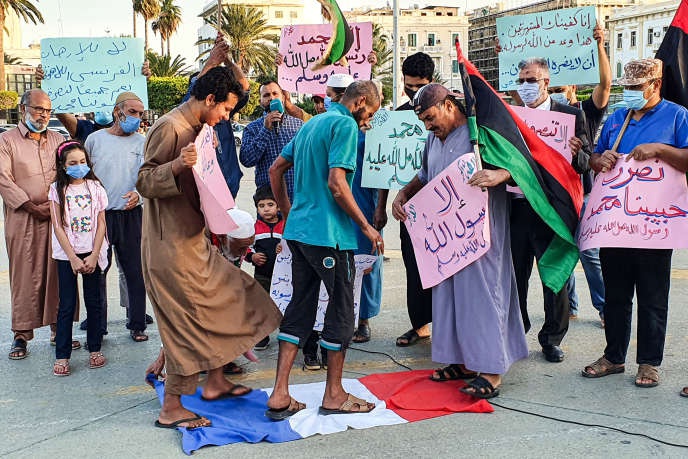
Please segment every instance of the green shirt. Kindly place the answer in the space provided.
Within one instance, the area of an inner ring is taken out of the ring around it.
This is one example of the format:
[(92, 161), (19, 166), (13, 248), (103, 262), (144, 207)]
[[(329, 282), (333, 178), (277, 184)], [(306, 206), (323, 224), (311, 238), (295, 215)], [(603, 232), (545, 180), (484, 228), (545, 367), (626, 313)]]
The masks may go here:
[(286, 223), (284, 238), (306, 244), (336, 248), (342, 250), (353, 250), (358, 247), (352, 221), (346, 213), (335, 201), (328, 187), (328, 178), (330, 169), (335, 168), (345, 169), (348, 183), (351, 187), (356, 164), (358, 125), (347, 108), (334, 102), (326, 113), (316, 116), (303, 126), (294, 138), (282, 150), (281, 156), (294, 165), (294, 201)]

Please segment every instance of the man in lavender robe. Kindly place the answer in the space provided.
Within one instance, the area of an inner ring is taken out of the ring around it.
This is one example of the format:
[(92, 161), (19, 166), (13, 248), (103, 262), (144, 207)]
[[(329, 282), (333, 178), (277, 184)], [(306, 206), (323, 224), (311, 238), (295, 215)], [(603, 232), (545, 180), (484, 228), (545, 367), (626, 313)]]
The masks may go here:
[[(488, 189), (488, 206), (491, 246), (486, 254), (454, 275), (434, 287), (432, 293), (432, 356), (433, 360), (450, 365), (436, 370), (430, 379), (440, 382), (455, 379), (474, 379), (460, 391), (478, 398), (490, 398), (498, 395), (502, 377), (514, 362), (527, 357), (528, 350), (521, 318), (515, 277), (511, 260), (508, 202), (505, 183), (512, 178), (507, 170), (490, 168), (486, 163), (484, 169), (475, 173), (468, 183)], [(424, 153), (422, 168), (414, 179), (399, 192), (393, 203), (393, 214), (396, 219), (404, 221), (407, 216), (402, 206), (426, 184), (462, 155), (472, 150), (464, 109), (453, 93), (438, 84), (429, 84), (420, 89), (413, 101), (414, 110), (429, 132)]]

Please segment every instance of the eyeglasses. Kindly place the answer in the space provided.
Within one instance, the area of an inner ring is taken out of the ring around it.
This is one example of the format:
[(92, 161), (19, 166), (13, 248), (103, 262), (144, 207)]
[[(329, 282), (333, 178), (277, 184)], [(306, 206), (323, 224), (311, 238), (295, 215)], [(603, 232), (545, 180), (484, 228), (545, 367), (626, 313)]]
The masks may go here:
[(52, 109), (48, 109), (38, 106), (28, 106), (27, 104), (27, 107), (31, 108), (35, 113), (39, 115), (43, 115), (45, 114), (50, 115), (53, 111)]
[(529, 78), (524, 78), (526, 79), (520, 78), (519, 78), (515, 81), (519, 84), (523, 84), (524, 82), (531, 83), (536, 83), (542, 80), (544, 80), (544, 78), (539, 78), (531, 77)]

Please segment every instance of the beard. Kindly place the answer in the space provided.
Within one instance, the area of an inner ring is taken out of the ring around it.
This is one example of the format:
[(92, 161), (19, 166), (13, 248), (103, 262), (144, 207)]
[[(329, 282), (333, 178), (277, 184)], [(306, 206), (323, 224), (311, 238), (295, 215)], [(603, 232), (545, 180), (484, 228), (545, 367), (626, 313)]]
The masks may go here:
[(360, 128), (366, 126), (367, 122), (367, 121), (363, 122), (363, 118), (366, 112), (366, 107), (362, 107), (352, 112), (352, 114), (355, 120)]

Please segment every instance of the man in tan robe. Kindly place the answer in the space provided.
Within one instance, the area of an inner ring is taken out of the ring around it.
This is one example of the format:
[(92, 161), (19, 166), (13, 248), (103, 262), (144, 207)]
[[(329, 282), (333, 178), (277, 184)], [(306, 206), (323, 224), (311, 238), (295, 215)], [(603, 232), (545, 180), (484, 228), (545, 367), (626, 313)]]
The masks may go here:
[(181, 405), (180, 395), (195, 393), (199, 372), (208, 371), (208, 377), (202, 393), (203, 399), (211, 400), (247, 394), (251, 389), (229, 382), (223, 375), (223, 366), (247, 350), (277, 327), (281, 319), (279, 311), (262, 287), (250, 276), (225, 259), (209, 242), (204, 235), (205, 222), (201, 211), (198, 192), (191, 169), (197, 158), (194, 141), (204, 123), (213, 126), (222, 119), (226, 119), (244, 91), (230, 70), (217, 66), (197, 80), (189, 100), (158, 120), (148, 133), (145, 145), (145, 161), (140, 170), (136, 188), (145, 199), (143, 219), (142, 260), (146, 289), (158, 319), (158, 326), (164, 347), (167, 369), (165, 395), (156, 426), (197, 428), (210, 425), (210, 421), (187, 410)]
[(57, 319), (58, 298), (56, 265), (51, 257), (50, 214), (48, 196), (48, 188), (55, 179), (55, 149), (64, 140), (61, 135), (46, 129), (50, 118), (51, 100), (43, 90), (35, 89), (26, 92), (22, 97), (20, 107), (22, 119), (17, 127), (0, 134), (0, 194), (3, 200), (6, 245), (8, 254), (11, 295), (13, 343), (9, 358), (15, 360), (23, 359), (28, 355), (27, 342), (33, 338), (33, 330), (49, 324), (53, 329)]

